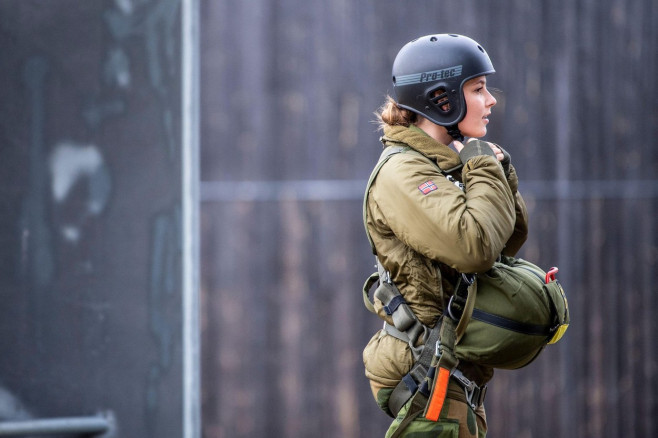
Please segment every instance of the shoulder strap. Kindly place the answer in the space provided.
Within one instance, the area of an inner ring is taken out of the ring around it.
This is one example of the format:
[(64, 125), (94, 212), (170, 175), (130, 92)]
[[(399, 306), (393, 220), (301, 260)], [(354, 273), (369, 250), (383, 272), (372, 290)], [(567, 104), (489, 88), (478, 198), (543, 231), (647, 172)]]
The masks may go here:
[(369, 178), (365, 191), (363, 202), (363, 218), (364, 226), (373, 254), (377, 255), (376, 250), (367, 226), (367, 202), (370, 188), (381, 168), (394, 154), (405, 152), (412, 149), (407, 146), (387, 146), (381, 154), (378, 161)]

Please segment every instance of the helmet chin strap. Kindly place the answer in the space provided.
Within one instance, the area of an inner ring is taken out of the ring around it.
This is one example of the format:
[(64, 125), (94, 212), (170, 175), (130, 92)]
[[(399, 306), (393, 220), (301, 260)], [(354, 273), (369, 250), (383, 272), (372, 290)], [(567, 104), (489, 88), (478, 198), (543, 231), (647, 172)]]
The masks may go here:
[(460, 131), (457, 124), (453, 124), (455, 125), (447, 126), (447, 130), (448, 134), (455, 140), (459, 141), (463, 141), (464, 137)]

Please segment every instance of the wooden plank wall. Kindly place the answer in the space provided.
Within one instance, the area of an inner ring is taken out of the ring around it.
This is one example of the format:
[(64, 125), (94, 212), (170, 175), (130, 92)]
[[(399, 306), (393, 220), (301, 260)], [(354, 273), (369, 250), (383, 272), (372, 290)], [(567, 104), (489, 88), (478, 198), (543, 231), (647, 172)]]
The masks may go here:
[(486, 403), (491, 437), (645, 437), (658, 435), (658, 335), (656, 286), (658, 190), (658, 96), (656, 84), (658, 54), (658, 8), (653, 1), (586, 0), (546, 2), (460, 0), (400, 2), (381, 0), (314, 2), (287, 0), (250, 0), (229, 2), (201, 1), (202, 23), (202, 171), (203, 437), (382, 437), (390, 421), (374, 404), (363, 373), (361, 350), (381, 323), (363, 307), (359, 290), (373, 263), (361, 223), (361, 197), (365, 181), (380, 151), (372, 114), (390, 90), (390, 67), (397, 50), (409, 39), (429, 33), (462, 33), (473, 37), (487, 49), (497, 70), (489, 84), (500, 90), (488, 137), (511, 151), (531, 213), (530, 237), (521, 255), (546, 267), (557, 264), (570, 300), (572, 324), (564, 341), (548, 349), (539, 360), (522, 370), (497, 372)]

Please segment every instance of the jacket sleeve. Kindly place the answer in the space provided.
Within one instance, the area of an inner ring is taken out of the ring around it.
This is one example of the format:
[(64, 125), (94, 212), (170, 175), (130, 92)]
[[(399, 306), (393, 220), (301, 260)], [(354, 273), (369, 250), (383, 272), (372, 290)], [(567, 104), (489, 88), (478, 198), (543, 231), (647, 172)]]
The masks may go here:
[(528, 235), (528, 214), (525, 202), (518, 190), (518, 178), (516, 173), (514, 167), (510, 165), (510, 169), (508, 177), (507, 176), (508, 183), (515, 197), (515, 219), (514, 232), (506, 244), (502, 254), (509, 256), (514, 256), (520, 249), (526, 240)]
[(440, 261), (462, 272), (484, 272), (490, 268), (513, 234), (515, 223), (515, 198), (499, 163), (492, 156), (477, 156), (469, 159), (463, 169), (463, 180), (466, 186), (465, 192), (445, 178), (438, 169), (422, 157), (410, 154), (397, 154), (382, 168), (373, 186), (370, 195), (386, 225), (397, 238), (416, 251), (431, 259)]

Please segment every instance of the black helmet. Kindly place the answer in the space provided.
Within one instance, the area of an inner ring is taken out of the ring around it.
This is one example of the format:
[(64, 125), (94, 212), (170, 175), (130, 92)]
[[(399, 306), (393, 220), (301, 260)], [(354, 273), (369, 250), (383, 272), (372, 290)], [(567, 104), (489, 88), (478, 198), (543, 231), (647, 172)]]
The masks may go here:
[[(420, 37), (406, 44), (397, 54), (392, 69), (394, 91), (398, 105), (423, 116), (439, 125), (446, 126), (453, 137), (463, 139), (456, 125), (465, 117), (466, 107), (463, 92), (463, 84), (474, 77), (495, 73), (494, 68), (485, 50), (475, 41), (467, 37), (454, 34), (438, 34)], [(442, 92), (435, 96), (438, 89)]]

